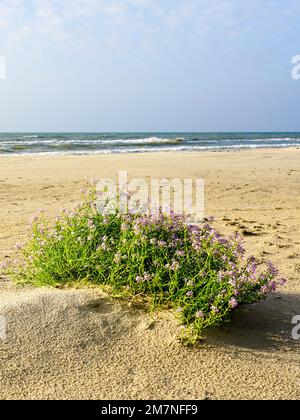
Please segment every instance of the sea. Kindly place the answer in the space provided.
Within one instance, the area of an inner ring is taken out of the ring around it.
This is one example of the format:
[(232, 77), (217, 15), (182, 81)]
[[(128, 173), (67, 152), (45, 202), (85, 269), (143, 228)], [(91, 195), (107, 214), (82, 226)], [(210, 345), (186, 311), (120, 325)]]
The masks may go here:
[(247, 133), (243, 132), (227, 133), (148, 133), (77, 133), (0, 133), (0, 155), (60, 154), (74, 154), (78, 155), (95, 154), (132, 153), (170, 151), (212, 151), (269, 148), (279, 148), (300, 147), (300, 132), (280, 132)]

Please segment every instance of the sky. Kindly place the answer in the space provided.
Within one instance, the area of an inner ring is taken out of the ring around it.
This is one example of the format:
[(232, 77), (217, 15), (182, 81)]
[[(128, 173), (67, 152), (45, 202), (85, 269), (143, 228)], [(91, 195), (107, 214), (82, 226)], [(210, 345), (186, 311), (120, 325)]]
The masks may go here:
[(144, 132), (271, 131), (300, 131), (300, 79), (292, 78), (292, 58), (300, 53), (300, 0), (53, 0), (0, 0), (0, 131), (42, 131), (125, 132), (140, 131)]

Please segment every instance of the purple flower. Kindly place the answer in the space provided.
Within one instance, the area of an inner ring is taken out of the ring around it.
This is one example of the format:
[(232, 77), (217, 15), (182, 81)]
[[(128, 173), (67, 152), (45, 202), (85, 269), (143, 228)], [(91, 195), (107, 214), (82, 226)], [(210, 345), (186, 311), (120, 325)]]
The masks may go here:
[(238, 244), (237, 249), (238, 253), (242, 255), (245, 253), (245, 249), (242, 244)]
[(219, 313), (219, 309), (215, 306), (213, 305), (212, 304), (211, 309), (215, 314), (218, 314)]
[(143, 277), (144, 281), (150, 281), (152, 278), (150, 274), (146, 273), (144, 275), (144, 279)]
[(103, 250), (104, 251), (108, 251), (109, 249), (109, 248), (105, 242), (103, 242), (97, 249), (97, 251)]
[(185, 253), (184, 251), (177, 250), (176, 253), (177, 256), (182, 257), (186, 254)]
[(95, 228), (94, 222), (91, 220), (89, 220), (88, 223), (88, 228), (93, 229)]
[(193, 245), (194, 250), (198, 251), (202, 248), (201, 247), (198, 243), (193, 243), (192, 247)]
[(260, 291), (265, 294), (268, 292), (268, 287), (265, 285), (261, 287)]
[(186, 297), (193, 297), (194, 294), (193, 291), (188, 291), (186, 295), (188, 296)]
[(169, 270), (176, 271), (180, 268), (180, 267), (179, 263), (177, 261), (173, 261), (169, 268), (171, 269)]
[(228, 284), (234, 287), (236, 286), (236, 280), (234, 279), (230, 279), (228, 283), (230, 283)]
[(279, 285), (283, 286), (287, 283), (287, 279), (283, 278), (280, 278), (278, 282)]
[(218, 279), (220, 282), (223, 281), (224, 277), (224, 273), (220, 271), (218, 274)]
[(197, 311), (195, 315), (197, 319), (198, 318), (204, 318), (204, 313), (201, 311)]
[(274, 266), (272, 262), (268, 262), (268, 270), (269, 274), (273, 276), (277, 276), (279, 272), (279, 269), (278, 271), (277, 267)]
[(176, 309), (176, 313), (179, 314), (183, 313), (183, 309), (184, 308), (180, 307)]
[(162, 240), (158, 241), (158, 246), (161, 247), (166, 247), (167, 245), (168, 244), (164, 241), (160, 241)]
[(268, 283), (268, 286), (269, 290), (275, 292), (277, 288), (277, 283), (275, 282), (272, 282)]
[(229, 305), (233, 308), (236, 308), (238, 305), (238, 303), (236, 299), (234, 298), (233, 298), (229, 301)]
[(135, 234), (137, 235), (141, 232), (141, 228), (138, 226), (134, 226), (134, 228), (133, 229)]

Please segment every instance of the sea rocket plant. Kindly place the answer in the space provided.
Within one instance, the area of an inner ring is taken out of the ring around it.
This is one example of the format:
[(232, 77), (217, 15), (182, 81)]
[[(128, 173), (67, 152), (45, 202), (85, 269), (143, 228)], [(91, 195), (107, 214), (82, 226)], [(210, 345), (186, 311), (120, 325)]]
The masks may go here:
[(93, 190), (85, 195), (85, 201), (72, 212), (63, 210), (55, 222), (50, 222), (43, 213), (31, 221), (31, 235), (25, 246), (17, 246), (21, 254), (20, 261), (14, 261), (10, 268), (5, 264), (3, 268), (16, 278), (39, 285), (47, 285), (70, 284), (83, 281), (99, 285), (105, 285), (127, 296), (144, 296), (147, 303), (151, 302), (151, 307), (161, 305), (174, 310), (176, 315), (184, 326), (183, 335), (188, 342), (195, 342), (201, 335), (203, 329), (220, 324), (228, 319), (239, 306), (253, 303), (266, 297), (268, 293), (275, 291), (278, 285), (284, 285), (286, 280), (281, 278), (277, 281), (278, 269), (270, 262), (263, 271), (259, 273), (259, 263), (254, 257), (246, 258), (242, 239), (236, 234), (224, 237), (208, 223), (201, 225), (188, 225), (184, 217), (172, 214), (145, 215), (134, 213), (120, 213), (117, 208), (113, 214), (103, 215), (96, 210), (96, 196)]

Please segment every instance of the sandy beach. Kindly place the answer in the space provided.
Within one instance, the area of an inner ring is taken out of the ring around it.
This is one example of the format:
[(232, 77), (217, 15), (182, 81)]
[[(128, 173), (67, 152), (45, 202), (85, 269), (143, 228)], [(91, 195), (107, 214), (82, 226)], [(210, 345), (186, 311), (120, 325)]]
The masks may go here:
[(130, 177), (204, 178), (206, 200), (205, 207), (206, 215), (215, 215), (216, 226), (226, 233), (237, 230), (245, 235), (247, 252), (263, 259), (272, 260), (289, 280), (285, 288), (271, 296), (267, 301), (240, 310), (228, 330), (220, 329), (209, 331), (207, 340), (196, 348), (185, 348), (176, 340), (177, 324), (169, 312), (155, 314), (155, 321), (152, 326), (148, 313), (113, 300), (97, 289), (73, 290), (37, 289), (14, 286), (5, 276), (0, 277), (0, 316), (7, 316), (7, 339), (0, 341), (0, 399), (262, 399), (300, 399), (300, 342), (292, 339), (292, 317), (300, 313), (300, 149), (262, 149), (231, 152), (120, 154), (113, 155), (67, 156), (0, 156), (0, 260), (11, 258), (14, 253), (14, 245), (25, 238), (29, 219), (42, 208), (51, 216), (55, 216), (62, 207), (71, 208), (80, 200), (80, 190), (93, 178), (116, 177), (118, 170), (127, 170)]

